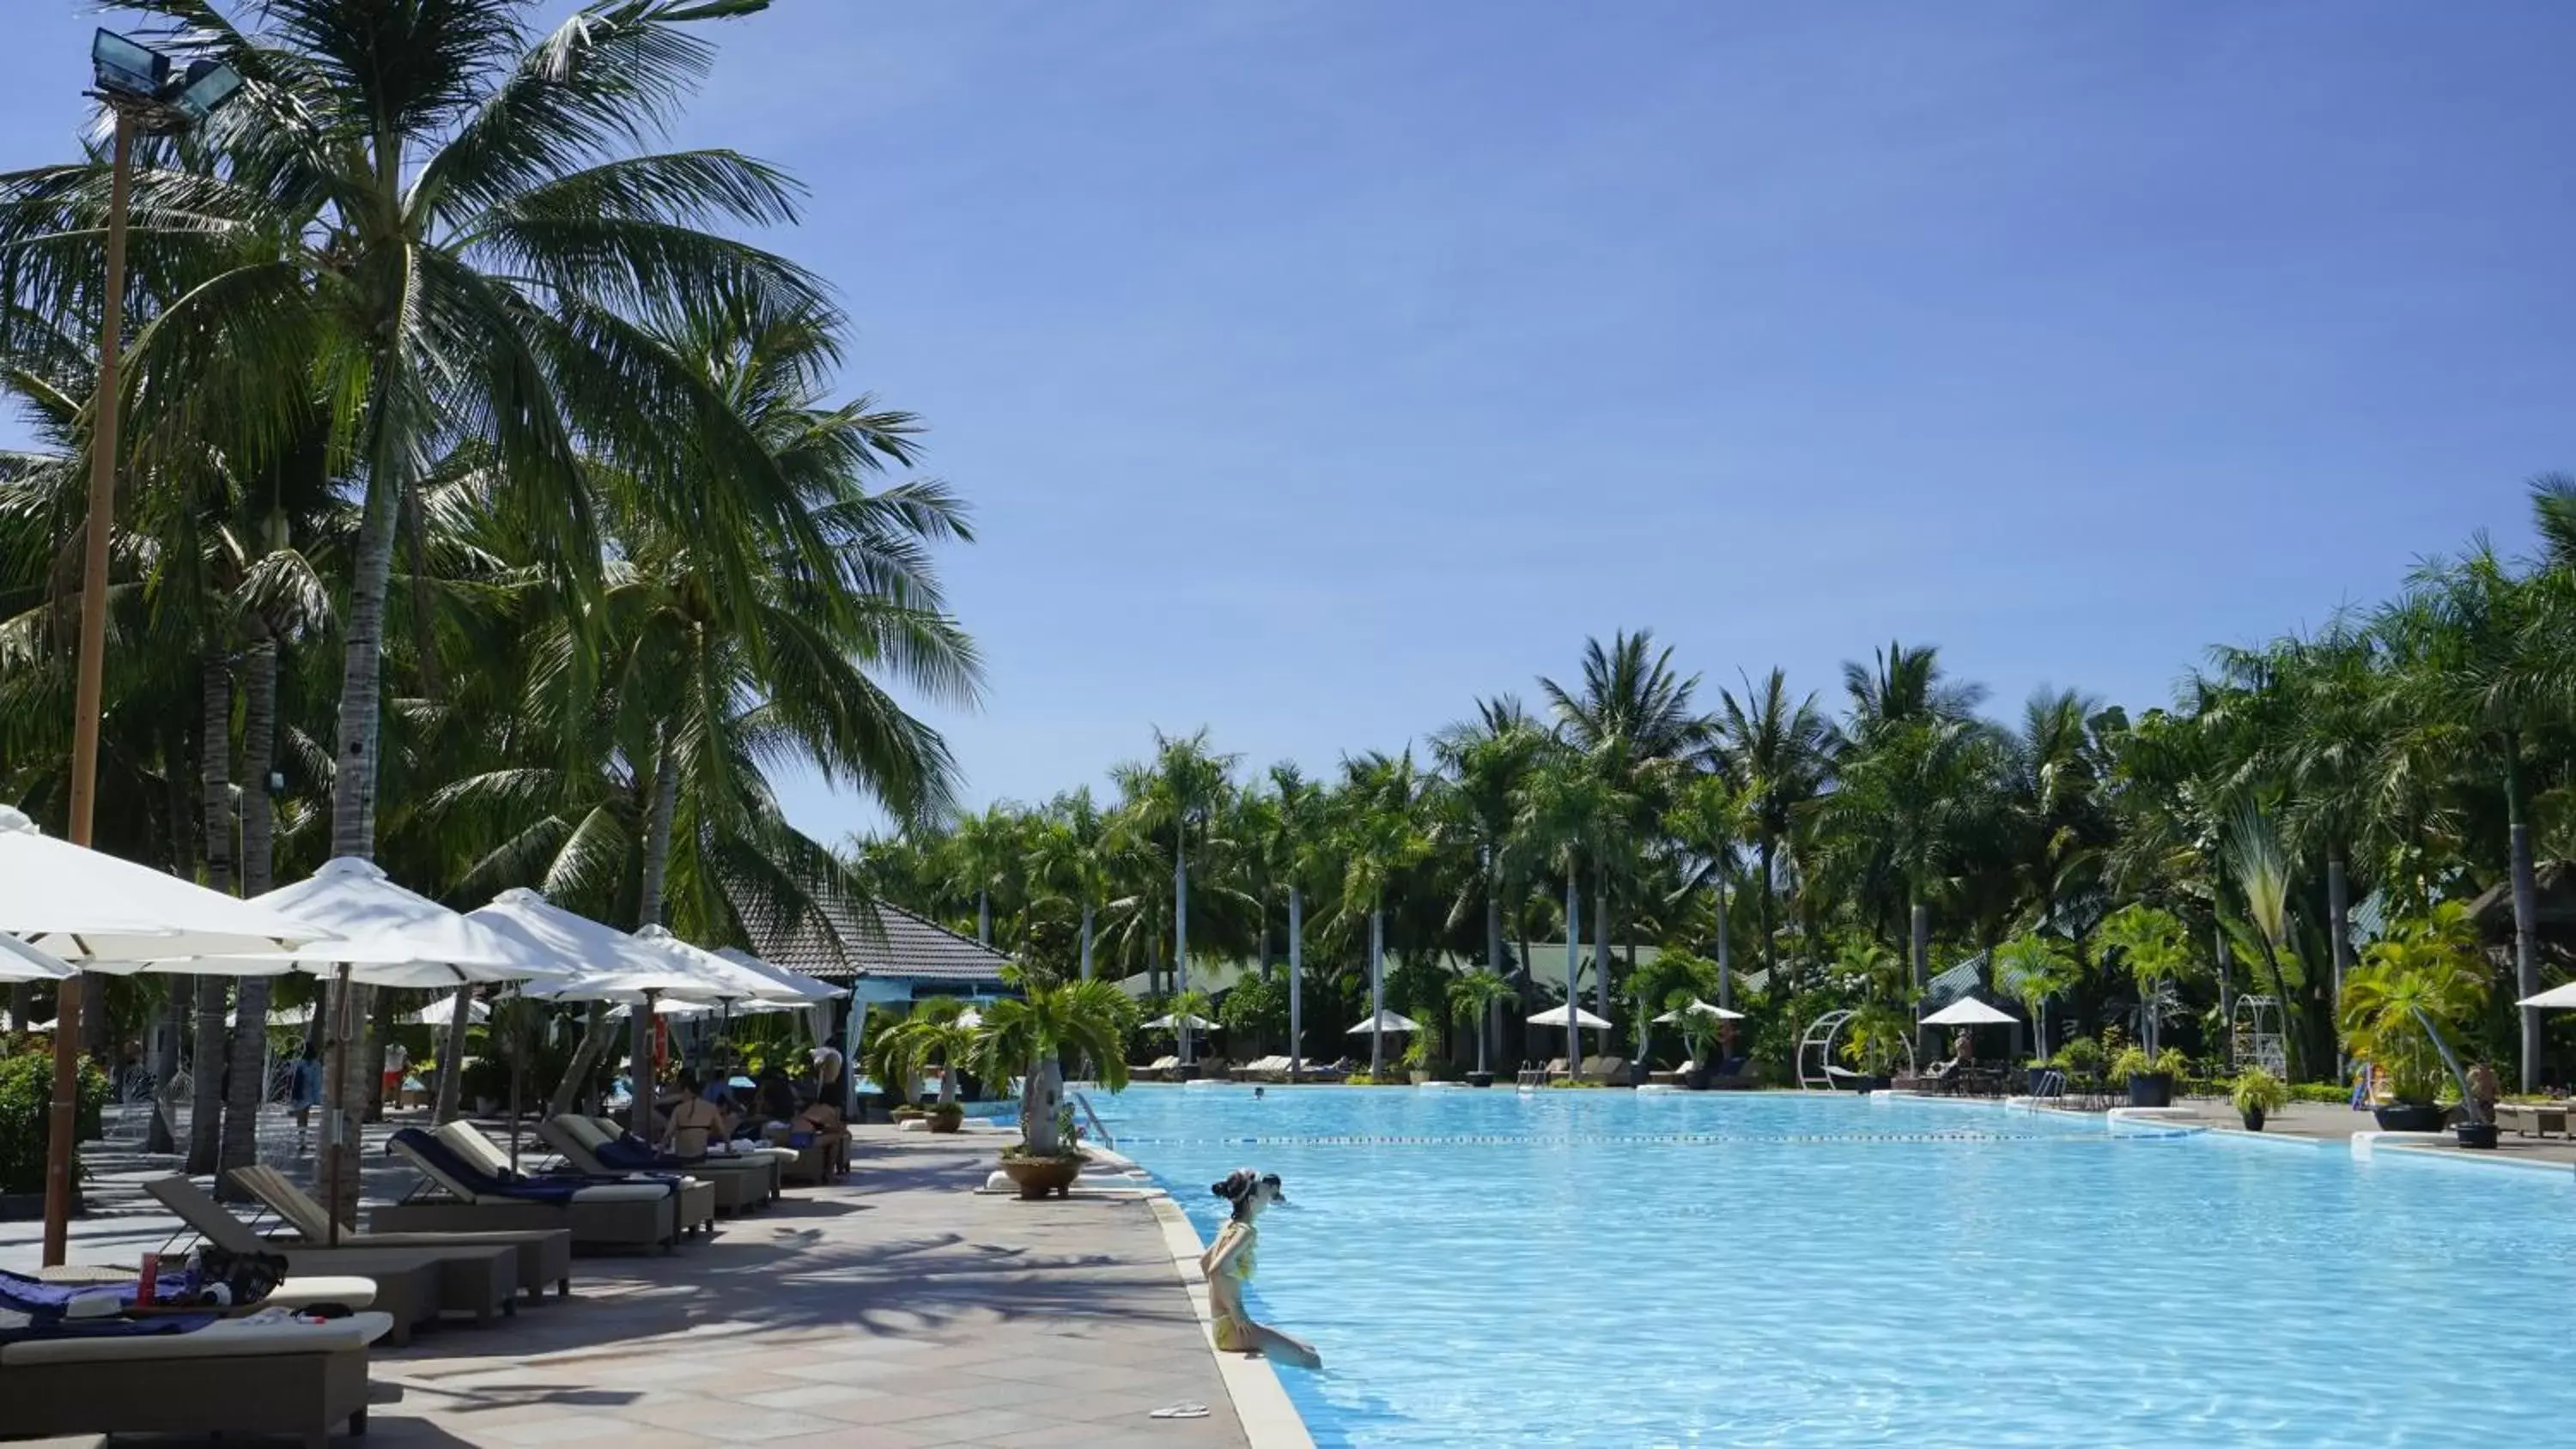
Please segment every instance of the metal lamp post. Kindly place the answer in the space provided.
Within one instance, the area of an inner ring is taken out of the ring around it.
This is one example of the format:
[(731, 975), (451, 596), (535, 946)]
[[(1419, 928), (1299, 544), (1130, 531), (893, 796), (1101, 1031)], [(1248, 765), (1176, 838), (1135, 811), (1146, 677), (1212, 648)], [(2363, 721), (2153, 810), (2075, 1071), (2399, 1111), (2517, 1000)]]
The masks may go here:
[[(93, 39), (94, 88), (88, 93), (111, 109), (115, 119), (110, 209), (107, 228), (99, 380), (95, 393), (74, 712), (68, 839), (84, 848), (92, 844), (103, 683), (110, 544), (115, 497), (120, 393), (120, 360), (132, 143), (136, 134), (173, 135), (205, 120), (240, 90), (243, 78), (229, 66), (203, 58), (174, 71), (172, 57), (123, 35), (100, 29)], [(58, 994), (46, 1184), (43, 1263), (55, 1267), (65, 1261), (73, 1196), (72, 1161), (77, 1122), (80, 993), (67, 982)]]

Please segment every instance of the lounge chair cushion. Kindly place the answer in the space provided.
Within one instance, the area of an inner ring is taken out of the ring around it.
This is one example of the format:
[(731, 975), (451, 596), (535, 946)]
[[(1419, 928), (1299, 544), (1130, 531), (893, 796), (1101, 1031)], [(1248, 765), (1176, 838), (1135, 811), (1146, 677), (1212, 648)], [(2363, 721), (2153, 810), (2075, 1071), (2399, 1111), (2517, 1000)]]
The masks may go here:
[(91, 1362), (134, 1362), (139, 1368), (168, 1359), (259, 1356), (324, 1352), (360, 1351), (392, 1330), (390, 1315), (370, 1312), (314, 1323), (284, 1315), (217, 1320), (191, 1331), (176, 1334), (105, 1336), (91, 1335), (23, 1341), (0, 1347), (0, 1367)]

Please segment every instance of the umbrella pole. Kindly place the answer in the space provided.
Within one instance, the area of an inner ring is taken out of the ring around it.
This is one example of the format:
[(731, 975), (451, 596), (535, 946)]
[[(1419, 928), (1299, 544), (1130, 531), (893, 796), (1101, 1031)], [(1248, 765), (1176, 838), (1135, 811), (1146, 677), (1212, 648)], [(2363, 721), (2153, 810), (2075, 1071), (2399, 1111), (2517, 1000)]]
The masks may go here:
[(651, 1099), (657, 1092), (654, 1067), (653, 1034), (658, 992), (646, 990), (630, 1021), (630, 1130), (639, 1140), (652, 1141), (650, 1126)]
[(328, 1247), (338, 1247), (341, 1224), (341, 1191), (346, 1153), (343, 1137), (347, 1103), (346, 1083), (351, 987), (350, 965), (344, 962), (335, 971), (332, 1013), (332, 1057), (329, 1075), (330, 1102), (326, 1107), (326, 1197), (328, 1224)]

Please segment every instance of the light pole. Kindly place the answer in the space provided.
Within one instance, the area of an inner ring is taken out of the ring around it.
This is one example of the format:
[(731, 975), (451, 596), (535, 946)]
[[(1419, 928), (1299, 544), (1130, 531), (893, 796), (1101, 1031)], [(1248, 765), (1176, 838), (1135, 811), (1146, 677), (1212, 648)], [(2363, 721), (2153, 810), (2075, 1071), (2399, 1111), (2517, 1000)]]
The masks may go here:
[[(108, 107), (115, 119), (98, 385), (94, 395), (84, 569), (78, 644), (68, 839), (78, 846), (92, 845), (118, 440), (121, 336), (132, 143), (136, 134), (173, 135), (203, 120), (238, 92), (243, 80), (232, 68), (214, 60), (198, 59), (175, 73), (171, 57), (123, 35), (99, 29), (93, 39), (94, 89), (88, 93)], [(46, 1182), (43, 1263), (55, 1267), (64, 1262), (73, 1197), (72, 1162), (77, 1123), (80, 992), (67, 981), (58, 993)]]

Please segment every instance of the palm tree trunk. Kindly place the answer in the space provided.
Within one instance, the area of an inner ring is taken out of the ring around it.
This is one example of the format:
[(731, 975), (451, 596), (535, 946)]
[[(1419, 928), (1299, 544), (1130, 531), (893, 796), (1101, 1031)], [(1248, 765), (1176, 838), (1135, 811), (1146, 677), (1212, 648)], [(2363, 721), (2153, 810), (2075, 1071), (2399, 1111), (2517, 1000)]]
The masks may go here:
[(1731, 944), (1728, 919), (1728, 891), (1724, 862), (1717, 867), (1714, 906), (1715, 914), (1716, 958), (1719, 970), (1718, 1000), (1715, 1004), (1724, 1009), (1732, 1009)]
[(606, 1002), (588, 1003), (585, 1015), (584, 1033), (563, 1076), (550, 1093), (546, 1106), (549, 1116), (572, 1112), (580, 1086), (589, 1081), (613, 1039), (609, 1026)]
[[(1759, 922), (1761, 931), (1760, 954), (1766, 973), (1776, 974), (1775, 945), (1775, 867), (1776, 837), (1766, 832), (1761, 838), (1759, 850), (1762, 877)], [(1768, 983), (1773, 993), (1780, 993), (1780, 984), (1775, 980)]]
[[(274, 864), (274, 801), (267, 786), (274, 759), (278, 665), (278, 644), (265, 634), (245, 652), (244, 720), (240, 871), (245, 895), (255, 897), (271, 890)], [(258, 1118), (266, 1097), (267, 1073), (266, 1025), (271, 988), (265, 977), (245, 977), (238, 983), (216, 1186), (219, 1197), (239, 1202), (249, 1196), (231, 1183), (230, 1172), (256, 1163)]]
[[(2234, 997), (2229, 947), (2223, 923), (2213, 911), (2213, 960), (2218, 980), (2222, 1028), (2226, 1033), (2226, 1059), (2231, 1070), (2241, 1070), (2244, 1064), (2236, 1060), (2234, 1044)], [(2047, 1044), (2042, 1040), (2040, 1054), (2047, 1055)]]
[[(640, 886), (639, 927), (659, 925), (663, 920), (670, 849), (675, 820), (679, 780), (676, 731), (668, 720), (660, 727), (652, 786), (654, 792), (648, 821)], [(629, 1044), (633, 1131), (638, 1138), (651, 1139), (650, 1115), (656, 1088), (651, 1051), (654, 1016), (649, 992), (643, 1008), (630, 1012)]]
[(1302, 898), (1298, 885), (1290, 884), (1288, 903), (1288, 957), (1290, 1081), (1296, 1080), (1302, 1067)]
[[(2328, 1017), (2330, 1022), (2339, 1016), (2345, 978), (2352, 963), (2348, 885), (2343, 851), (2339, 842), (2329, 846), (2327, 866), (2328, 921), (2330, 941), (2331, 975)], [(2344, 1074), (2344, 1060), (2339, 1033), (2334, 1033), (2338, 1081)]]
[(1063, 1100), (1063, 1087), (1060, 1062), (1056, 1053), (1041, 1051), (1026, 1071), (1023, 1095), (1023, 1135), (1033, 1155), (1052, 1155), (1063, 1151), (1063, 1144), (1057, 1132), (1058, 1110)]
[[(1916, 898), (1911, 902), (1909, 910), (1911, 975), (1917, 1003), (1928, 988), (1929, 974), (1930, 920), (1928, 904)], [(1917, 1027), (1918, 1049), (1937, 1054), (1937, 1030)]]
[[(2517, 996), (2526, 998), (2540, 992), (2536, 882), (2529, 827), (2525, 818), (2518, 758), (2518, 739), (2509, 736), (2505, 743), (2505, 791), (2508, 811), (2511, 884), (2515, 926), (2515, 957)], [(2521, 1089), (2527, 1093), (2540, 1091), (2544, 1039), (2541, 1010), (2537, 1008), (2521, 1008)]]
[[(214, 891), (233, 893), (233, 835), (229, 794), (231, 675), (224, 655), (209, 645), (201, 657), (201, 710), (198, 764), (206, 882)], [(186, 1170), (192, 1174), (212, 1174), (219, 1164), (226, 1061), (226, 979), (205, 974), (195, 979), (196, 1019), (192, 1052), (191, 1121)]]
[(1384, 1073), (1383, 1056), (1383, 1013), (1384, 1009), (1382, 955), (1383, 947), (1383, 910), (1373, 905), (1369, 920), (1368, 964), (1371, 1011), (1372, 1078), (1382, 1078)]
[(476, 989), (471, 983), (457, 987), (451, 999), (450, 1020), (445, 1029), (440, 1050), (438, 1084), (433, 1111), (433, 1123), (442, 1125), (456, 1119), (459, 1112), (462, 1072)]
[(1581, 1028), (1576, 1024), (1579, 1001), (1578, 979), (1580, 947), (1579, 887), (1577, 873), (1569, 868), (1566, 885), (1565, 916), (1567, 938), (1565, 972), (1566, 1020), (1568, 1056), (1567, 1063), (1570, 1074), (1578, 1071), (1582, 1055)]
[(991, 918), (989, 889), (979, 888), (977, 895), (978, 921), (978, 944), (990, 947), (991, 942)]
[[(1185, 836), (1176, 843), (1174, 886), (1174, 915), (1175, 929), (1174, 964), (1175, 998), (1184, 996), (1189, 989), (1187, 976), (1188, 936), (1186, 851)], [(1178, 1053), (1182, 1075), (1186, 1076), (1193, 1060), (1191, 1027), (1185, 1012), (1177, 1021)]]
[(148, 1116), (145, 1137), (145, 1152), (159, 1156), (178, 1153), (171, 1116), (160, 1104), (176, 1102), (174, 1077), (181, 1067), (181, 1044), (190, 1038), (190, 1014), (194, 985), (190, 977), (172, 975), (167, 980), (162, 1025), (150, 1035), (149, 1054), (155, 1107)]
[(1079, 961), (1080, 980), (1087, 981), (1093, 979), (1094, 971), (1093, 950), (1095, 907), (1086, 899), (1082, 909), (1080, 930)]
[[(1594, 958), (1596, 977), (1596, 1013), (1605, 1021), (1611, 1020), (1609, 995), (1610, 955), (1610, 914), (1606, 866), (1595, 866)], [(1605, 1029), (1602, 1033), (1602, 1043), (1605, 1047), (1612, 1038)]]

